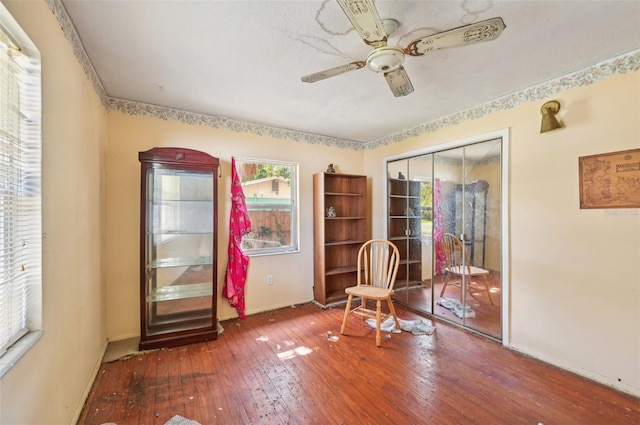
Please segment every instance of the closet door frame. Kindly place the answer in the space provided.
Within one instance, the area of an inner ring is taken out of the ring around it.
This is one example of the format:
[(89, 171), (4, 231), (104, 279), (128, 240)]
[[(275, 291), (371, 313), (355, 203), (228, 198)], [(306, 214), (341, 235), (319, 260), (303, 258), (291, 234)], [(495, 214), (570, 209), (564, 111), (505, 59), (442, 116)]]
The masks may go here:
[(471, 136), (466, 138), (445, 142), (415, 150), (384, 157), (382, 163), (382, 175), (384, 180), (382, 184), (383, 194), (383, 213), (385, 218), (383, 222), (383, 234), (387, 235), (387, 227), (388, 205), (387, 201), (388, 193), (387, 175), (388, 163), (406, 158), (427, 154), (435, 153), (445, 150), (457, 148), (472, 144), (498, 139), (502, 139), (501, 170), (501, 221), (500, 225), (501, 231), (501, 259), (502, 287), (500, 292), (501, 300), (501, 331), (502, 337), (501, 341), (504, 346), (510, 346), (510, 306), (509, 302), (510, 296), (510, 272), (509, 267), (510, 263), (508, 255), (510, 251), (509, 224), (510, 213), (509, 208), (509, 154), (510, 136), (509, 129), (505, 128), (493, 132)]

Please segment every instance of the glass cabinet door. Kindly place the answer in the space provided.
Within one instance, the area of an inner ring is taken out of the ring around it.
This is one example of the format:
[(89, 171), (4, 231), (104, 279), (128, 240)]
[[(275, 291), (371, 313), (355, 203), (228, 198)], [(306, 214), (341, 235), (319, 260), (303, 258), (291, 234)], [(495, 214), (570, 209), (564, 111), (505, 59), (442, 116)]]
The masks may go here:
[(149, 175), (148, 179), (149, 185), (147, 231), (147, 273), (146, 292), (147, 312), (146, 329), (147, 335), (153, 335), (212, 325), (211, 300), (213, 286), (211, 269), (213, 262), (212, 254), (213, 240), (213, 173), (152, 168), (148, 170)]
[(214, 339), (217, 333), (217, 323), (215, 311), (216, 245), (215, 235), (216, 221), (216, 193), (214, 169), (192, 169), (174, 164), (148, 163), (143, 165), (143, 203), (141, 255), (141, 348), (152, 348), (175, 345), (207, 339)]

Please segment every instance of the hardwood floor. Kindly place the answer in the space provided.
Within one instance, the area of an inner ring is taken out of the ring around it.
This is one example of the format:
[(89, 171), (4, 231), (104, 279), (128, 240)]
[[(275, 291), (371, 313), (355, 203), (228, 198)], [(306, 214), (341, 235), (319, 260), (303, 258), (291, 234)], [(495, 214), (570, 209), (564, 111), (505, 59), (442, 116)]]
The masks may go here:
[[(404, 332), (384, 338), (380, 348), (375, 347), (375, 331), (358, 318), (350, 318), (345, 335), (339, 333), (343, 312), (341, 308), (323, 310), (311, 303), (224, 322), (224, 332), (217, 341), (161, 350), (102, 365), (78, 424), (163, 424), (176, 414), (204, 424), (441, 424), (640, 424), (640, 401), (635, 398), (506, 349), (500, 345), (442, 322), (435, 322), (436, 332), (430, 336), (417, 336)], [(408, 320), (419, 318), (416, 314), (397, 305), (398, 317)]]

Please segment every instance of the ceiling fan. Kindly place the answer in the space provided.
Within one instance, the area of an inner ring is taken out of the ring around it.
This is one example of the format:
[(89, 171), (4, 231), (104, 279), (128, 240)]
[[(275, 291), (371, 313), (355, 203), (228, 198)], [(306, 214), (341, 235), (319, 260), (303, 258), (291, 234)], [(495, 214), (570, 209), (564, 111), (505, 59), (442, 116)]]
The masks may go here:
[(301, 81), (311, 83), (366, 67), (377, 73), (384, 73), (385, 78), (395, 97), (406, 96), (414, 91), (412, 84), (403, 66), (405, 55), (414, 56), (420, 56), (433, 51), (445, 48), (457, 47), (496, 39), (506, 27), (502, 19), (498, 17), (467, 25), (430, 35), (414, 40), (405, 49), (387, 45), (387, 37), (393, 33), (398, 27), (397, 21), (391, 19), (381, 20), (374, 4), (374, 0), (337, 0), (354, 27), (366, 44), (375, 48), (364, 61), (357, 61), (301, 77)]

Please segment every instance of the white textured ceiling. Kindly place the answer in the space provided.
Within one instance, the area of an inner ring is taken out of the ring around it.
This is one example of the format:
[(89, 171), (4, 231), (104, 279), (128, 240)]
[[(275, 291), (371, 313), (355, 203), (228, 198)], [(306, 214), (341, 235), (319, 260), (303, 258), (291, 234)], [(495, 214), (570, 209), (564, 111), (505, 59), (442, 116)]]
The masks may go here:
[(495, 17), (502, 17), (507, 27), (499, 38), (493, 41), (406, 58), (404, 65), (416, 91), (398, 99), (391, 94), (383, 76), (365, 68), (314, 83), (302, 83), (299, 77), (364, 58), (372, 49), (361, 40), (335, 0), (258, 1), (62, 0), (108, 96), (117, 98), (363, 143), (409, 129), (640, 48), (640, 1), (563, 1), (499, 0), (376, 1), (381, 18), (393, 18), (401, 22), (398, 31), (390, 37), (389, 44), (404, 47), (419, 37)]

